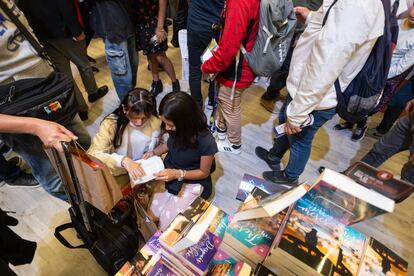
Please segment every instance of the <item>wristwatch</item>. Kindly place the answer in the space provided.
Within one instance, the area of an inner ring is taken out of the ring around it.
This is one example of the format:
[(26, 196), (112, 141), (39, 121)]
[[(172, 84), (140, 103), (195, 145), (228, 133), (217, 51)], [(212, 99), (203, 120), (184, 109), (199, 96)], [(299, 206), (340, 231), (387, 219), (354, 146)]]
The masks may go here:
[(185, 172), (184, 170), (180, 169), (179, 168), (180, 175), (177, 180), (179, 181), (183, 181), (184, 180)]

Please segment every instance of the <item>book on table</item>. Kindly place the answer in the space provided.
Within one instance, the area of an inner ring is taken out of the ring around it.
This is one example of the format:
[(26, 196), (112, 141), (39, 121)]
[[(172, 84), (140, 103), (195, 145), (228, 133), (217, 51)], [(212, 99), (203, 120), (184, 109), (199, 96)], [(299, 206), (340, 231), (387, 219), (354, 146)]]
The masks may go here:
[[(326, 169), (318, 179), (311, 190), (295, 203), (292, 211), (289, 215), (286, 225), (280, 234), (280, 239), (276, 242), (277, 247), (266, 260), (265, 265), (277, 274), (292, 275), (368, 275), (362, 271), (366, 261), (369, 245), (373, 243), (373, 238), (369, 237), (358, 231), (350, 225), (394, 210), (394, 201), (371, 189), (367, 188), (336, 172)], [(388, 249), (389, 260), (394, 260), (394, 265), (390, 265), (391, 269), (397, 269), (403, 276), (407, 270), (407, 263)]]
[(167, 247), (171, 248), (179, 241), (186, 236), (188, 232), (197, 221), (204, 213), (208, 208), (211, 203), (198, 197), (192, 203), (184, 212), (178, 214), (174, 220), (170, 224), (167, 229), (163, 232), (159, 239), (162, 244)]
[(135, 162), (139, 164), (142, 168), (144, 170), (145, 174), (144, 176), (136, 180), (134, 180), (130, 175), (130, 178), (132, 182), (132, 186), (134, 186), (145, 183), (152, 180), (156, 178), (155, 174), (159, 172), (165, 168), (162, 159), (158, 156), (152, 156), (151, 158), (145, 159), (136, 160)]
[(233, 217), (233, 221), (237, 221), (244, 220), (267, 217), (272, 217), (274, 216), (295, 202), (307, 193), (311, 186), (307, 184), (301, 184), (301, 185), (291, 188), (282, 192), (271, 195), (262, 200), (260, 200), (256, 206), (249, 206), (249, 208), (244, 208), (238, 211)]
[(274, 194), (282, 192), (286, 190), (290, 189), (290, 186), (284, 185), (276, 185), (261, 178), (256, 177), (249, 174), (244, 174), (242, 178), (236, 198), (237, 200), (244, 201), (247, 197), (253, 190), (256, 186), (257, 187), (264, 192), (268, 194)]
[(392, 199), (397, 203), (398, 203), (409, 197), (414, 191), (414, 184), (396, 178), (389, 172), (383, 170), (379, 170), (369, 165), (359, 161), (354, 164), (346, 170), (345, 174), (356, 182), (385, 196)]

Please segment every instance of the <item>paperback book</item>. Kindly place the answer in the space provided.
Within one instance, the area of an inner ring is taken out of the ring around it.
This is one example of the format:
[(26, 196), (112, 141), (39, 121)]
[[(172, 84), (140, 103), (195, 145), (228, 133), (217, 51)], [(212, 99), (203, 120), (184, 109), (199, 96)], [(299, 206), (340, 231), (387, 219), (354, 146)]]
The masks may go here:
[(268, 194), (274, 194), (282, 192), (290, 188), (290, 186), (284, 185), (276, 185), (261, 178), (256, 177), (249, 174), (244, 174), (242, 178), (236, 198), (237, 200), (244, 201), (247, 197), (253, 190), (256, 186), (257, 187), (264, 192)]
[(145, 183), (152, 180), (156, 178), (155, 173), (157, 173), (165, 168), (162, 159), (158, 156), (153, 156), (147, 159), (142, 159), (135, 161), (136, 163), (140, 164), (141, 168), (144, 170), (145, 174), (144, 176), (136, 180), (134, 180), (130, 175), (130, 178), (132, 182), (132, 186), (134, 186)]
[(358, 183), (383, 195), (393, 200), (397, 203), (402, 201), (411, 195), (414, 191), (414, 185), (408, 182), (394, 178), (394, 176), (389, 172), (383, 170), (379, 170), (362, 162), (357, 162), (346, 170), (345, 174)]
[(354, 182), (345, 176), (326, 169), (312, 189), (297, 202), (287, 221), (286, 226), (283, 230), (276, 249), (272, 251), (268, 266), (278, 274), (319, 275), (366, 275), (361, 273), (364, 259), (367, 253), (367, 244), (371, 243), (372, 239), (359, 232), (350, 225), (363, 220), (371, 218), (377, 215), (392, 211), (394, 207), (394, 202), (387, 198)]

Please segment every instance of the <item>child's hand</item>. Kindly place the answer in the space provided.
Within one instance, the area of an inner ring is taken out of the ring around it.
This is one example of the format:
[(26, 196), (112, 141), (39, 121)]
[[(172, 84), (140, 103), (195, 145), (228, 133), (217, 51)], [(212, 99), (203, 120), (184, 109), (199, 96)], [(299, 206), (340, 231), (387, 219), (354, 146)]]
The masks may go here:
[(128, 157), (124, 157), (124, 158), (121, 163), (121, 164), (128, 172), (128, 173), (132, 176), (133, 180), (137, 180), (145, 176), (145, 172), (142, 168), (140, 164), (135, 162), (130, 158)]
[(159, 180), (167, 182), (174, 180), (179, 178), (180, 174), (179, 170), (173, 169), (165, 169), (153, 175), (157, 176), (156, 177), (156, 180)]
[(144, 160), (149, 158), (155, 155), (154, 151), (152, 150), (153, 151), (149, 151), (143, 154), (142, 159), (144, 159)]

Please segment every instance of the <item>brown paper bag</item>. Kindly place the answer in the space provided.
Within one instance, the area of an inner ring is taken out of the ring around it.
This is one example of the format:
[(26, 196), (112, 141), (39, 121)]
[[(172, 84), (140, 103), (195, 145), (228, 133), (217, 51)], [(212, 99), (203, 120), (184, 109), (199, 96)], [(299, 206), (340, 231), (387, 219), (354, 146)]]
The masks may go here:
[[(122, 197), (121, 190), (107, 166), (96, 158), (88, 154), (83, 150), (78, 148), (73, 144), (71, 144), (70, 151), (77, 179), (78, 179), (84, 200), (86, 201), (100, 210), (105, 213), (109, 213), (114, 206)], [(62, 164), (64, 165), (66, 173), (65, 172), (66, 183), (68, 183), (70, 192), (74, 194), (75, 191), (73, 183), (69, 173), (69, 168), (64, 153), (58, 153), (59, 157)], [(56, 167), (56, 161), (50, 153), (48, 153), (49, 158), (51, 158), (52, 164)]]

